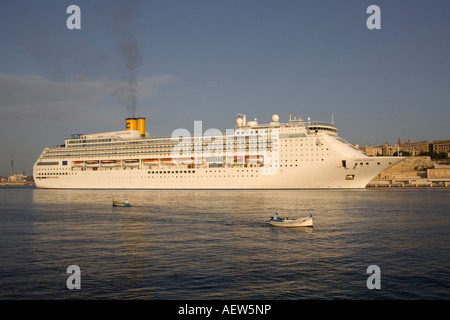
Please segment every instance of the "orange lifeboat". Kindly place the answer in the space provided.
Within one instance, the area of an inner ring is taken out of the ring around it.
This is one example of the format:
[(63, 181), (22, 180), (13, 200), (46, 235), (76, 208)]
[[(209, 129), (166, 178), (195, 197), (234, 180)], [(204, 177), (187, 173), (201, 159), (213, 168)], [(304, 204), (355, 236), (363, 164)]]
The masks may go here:
[(154, 164), (159, 162), (159, 160), (157, 159), (144, 159), (143, 162), (149, 164)]

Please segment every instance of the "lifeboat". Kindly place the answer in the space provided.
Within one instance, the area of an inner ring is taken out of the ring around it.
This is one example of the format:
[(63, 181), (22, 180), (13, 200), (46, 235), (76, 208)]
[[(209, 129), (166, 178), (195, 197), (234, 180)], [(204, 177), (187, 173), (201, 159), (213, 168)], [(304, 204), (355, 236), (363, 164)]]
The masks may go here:
[(84, 161), (74, 161), (74, 166), (83, 166), (84, 165)]
[(181, 158), (177, 160), (179, 161), (178, 162), (181, 164), (192, 164), (194, 162), (194, 158)]
[(262, 163), (264, 161), (264, 157), (262, 156), (257, 155), (253, 156), (247, 156), (245, 157), (246, 161), (246, 162), (251, 163)]
[(124, 160), (124, 165), (127, 166), (138, 166), (139, 164), (139, 160), (137, 159), (126, 159), (128, 160)]
[(99, 166), (99, 161), (97, 160), (89, 160), (87, 161), (86, 162), (86, 166), (93, 167)]
[(103, 166), (113, 166), (117, 165), (117, 161), (115, 160), (102, 160), (101, 163)]
[(157, 159), (145, 159), (143, 160), (144, 164), (158, 164), (159, 162), (159, 160)]
[(161, 159), (161, 162), (165, 164), (172, 164), (174, 163), (174, 159), (170, 158), (165, 158)]

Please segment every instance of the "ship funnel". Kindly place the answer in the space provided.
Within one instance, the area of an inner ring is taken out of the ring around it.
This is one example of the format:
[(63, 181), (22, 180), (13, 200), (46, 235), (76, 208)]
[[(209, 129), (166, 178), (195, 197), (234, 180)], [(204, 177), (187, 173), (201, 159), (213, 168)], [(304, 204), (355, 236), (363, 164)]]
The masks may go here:
[(137, 119), (135, 118), (127, 118), (126, 121), (126, 129), (127, 131), (132, 130), (137, 130)]
[(145, 137), (145, 123), (146, 119), (144, 117), (141, 117), (137, 118), (137, 130), (141, 131), (140, 132), (141, 137)]

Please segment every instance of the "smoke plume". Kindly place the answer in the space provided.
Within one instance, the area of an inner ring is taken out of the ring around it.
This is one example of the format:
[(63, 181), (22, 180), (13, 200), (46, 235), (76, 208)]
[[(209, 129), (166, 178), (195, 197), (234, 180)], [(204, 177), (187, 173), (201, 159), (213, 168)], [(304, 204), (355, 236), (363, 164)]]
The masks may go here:
[(117, 97), (120, 104), (123, 105), (128, 112), (128, 116), (135, 117), (136, 113), (138, 99), (137, 92), (137, 69), (142, 63), (142, 59), (141, 50), (137, 38), (137, 11), (138, 1), (132, 0), (122, 0), (118, 2), (115, 20), (115, 31), (117, 49), (119, 54), (119, 62), (124, 65), (118, 66), (123, 68), (122, 84), (112, 94)]

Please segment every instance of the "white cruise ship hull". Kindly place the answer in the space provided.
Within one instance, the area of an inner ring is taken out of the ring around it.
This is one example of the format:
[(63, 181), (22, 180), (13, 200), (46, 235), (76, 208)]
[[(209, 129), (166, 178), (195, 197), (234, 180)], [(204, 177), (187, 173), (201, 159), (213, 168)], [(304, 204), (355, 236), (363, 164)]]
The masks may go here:
[[(364, 188), (378, 174), (394, 164), (404, 160), (400, 157), (383, 157), (371, 158), (367, 157), (348, 160), (347, 165), (351, 168), (342, 168), (342, 160), (328, 163), (315, 162), (301, 167), (287, 167), (279, 168), (277, 173), (270, 175), (261, 174), (261, 168), (250, 167), (246, 168), (196, 168), (195, 170), (186, 168), (142, 169), (138, 168), (119, 170), (77, 171), (62, 175), (54, 175), (36, 181), (36, 186), (40, 188), (108, 189), (311, 189), (322, 188), (326, 189), (341, 188), (353, 189)], [(360, 165), (353, 169), (355, 163)]]

